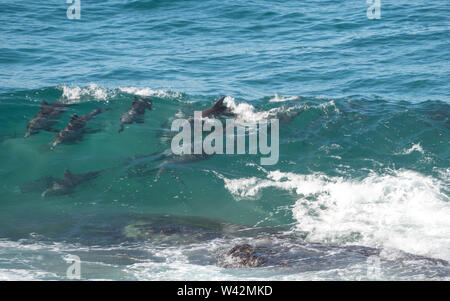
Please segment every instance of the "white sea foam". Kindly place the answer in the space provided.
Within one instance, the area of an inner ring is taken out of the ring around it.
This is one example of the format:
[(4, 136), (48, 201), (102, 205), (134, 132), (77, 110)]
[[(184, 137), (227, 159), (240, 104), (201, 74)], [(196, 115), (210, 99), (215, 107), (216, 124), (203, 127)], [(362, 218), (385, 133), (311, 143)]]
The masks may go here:
[(328, 154), (333, 151), (342, 149), (342, 146), (338, 144), (333, 143), (333, 144), (328, 145), (324, 145), (319, 148), (319, 151), (322, 151)]
[(75, 103), (85, 101), (95, 100), (102, 101), (108, 101), (116, 96), (118, 92), (122, 92), (139, 96), (154, 96), (162, 98), (180, 98), (182, 93), (169, 91), (159, 90), (154, 90), (150, 88), (124, 87), (110, 88), (99, 86), (95, 83), (91, 83), (86, 87), (73, 86), (69, 86), (63, 85), (58, 88), (62, 90), (62, 99), (69, 103)]
[(233, 113), (237, 115), (237, 119), (246, 122), (257, 122), (266, 119), (268, 119), (272, 112), (268, 111), (257, 112), (254, 106), (245, 102), (237, 103), (233, 97), (227, 96), (224, 101), (224, 104), (229, 108), (230, 108)]
[(140, 96), (154, 96), (162, 98), (180, 98), (182, 93), (169, 91), (159, 90), (154, 90), (150, 88), (125, 87), (119, 87), (118, 89), (123, 92)]
[(87, 88), (83, 88), (76, 86), (72, 87), (63, 85), (61, 88), (63, 91), (62, 98), (68, 102), (73, 103), (77, 102), (86, 98), (90, 100), (92, 99), (105, 101), (114, 96), (114, 92), (108, 90), (107, 88), (101, 87), (93, 83), (91, 83)]
[(318, 173), (307, 175), (274, 171), (261, 178), (253, 177), (249, 178), (229, 179), (222, 177), (226, 188), (237, 200), (259, 198), (265, 188), (272, 188), (290, 191), (296, 195), (297, 200), (292, 210), (292, 214), (297, 221), (297, 230), (308, 232), (308, 239), (312, 241), (358, 244), (374, 247), (398, 249), (415, 254), (450, 260), (450, 201), (445, 189), (448, 185), (441, 180), (409, 170), (400, 170), (379, 174), (374, 173), (363, 179), (347, 179), (343, 177), (331, 177)]
[(56, 274), (43, 271), (26, 269), (1, 269), (0, 267), (0, 281), (32, 281), (41, 279), (56, 278)]
[(277, 94), (276, 94), (268, 101), (273, 102), (283, 102), (287, 101), (298, 100), (299, 98), (298, 96), (284, 97)]
[(249, 103), (243, 102), (237, 102), (233, 97), (227, 96), (224, 101), (224, 104), (237, 116), (236, 118), (238, 122), (257, 122), (262, 120), (266, 120), (272, 118), (280, 118), (284, 114), (289, 114), (294, 111), (304, 110), (311, 109), (320, 109), (326, 113), (330, 107), (336, 113), (340, 113), (333, 100), (316, 105), (308, 104), (299, 104), (292, 106), (287, 107), (283, 106), (272, 108), (266, 111), (257, 111), (255, 107)]
[(406, 155), (410, 154), (415, 151), (420, 152), (418, 153), (424, 154), (424, 151), (420, 143), (416, 143), (418, 144), (413, 144), (410, 148), (406, 149), (405, 149), (399, 153), (396, 154), (399, 154)]

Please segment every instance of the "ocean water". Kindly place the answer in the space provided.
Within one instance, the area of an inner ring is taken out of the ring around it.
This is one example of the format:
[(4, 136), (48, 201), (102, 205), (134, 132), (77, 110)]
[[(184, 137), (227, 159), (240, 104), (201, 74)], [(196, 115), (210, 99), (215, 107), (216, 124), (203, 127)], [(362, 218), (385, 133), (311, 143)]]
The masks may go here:
[[(71, 255), (80, 257), (80, 279), (143, 280), (361, 280), (450, 279), (450, 62), (450, 6), (447, 0), (419, 1), (381, 1), (381, 19), (371, 21), (365, 13), (369, 5), (365, 0), (343, 1), (176, 1), (81, 1), (81, 20), (68, 20), (65, 0), (40, 1), (0, 1), (0, 280), (66, 280)], [(217, 155), (201, 160), (172, 163), (157, 156), (170, 148), (170, 121), (207, 108), (222, 96), (238, 121), (280, 118), (280, 159), (276, 165), (262, 166), (257, 155)], [(61, 130), (73, 114), (86, 114), (96, 108), (109, 108), (88, 123), (92, 133), (85, 134), (80, 142), (49, 148), (56, 133), (45, 131), (24, 139), (27, 123), (36, 115), (42, 101), (72, 104), (53, 127)], [(44, 177), (61, 178), (67, 168), (75, 174), (101, 170), (99, 177), (81, 184), (66, 195), (42, 197)], [(154, 108), (146, 113), (144, 123), (128, 125), (119, 135), (119, 116), (128, 109), (135, 96), (151, 97)], [(255, 268), (244, 266), (228, 252), (235, 246), (244, 243), (267, 250), (260, 253), (272, 264)]]

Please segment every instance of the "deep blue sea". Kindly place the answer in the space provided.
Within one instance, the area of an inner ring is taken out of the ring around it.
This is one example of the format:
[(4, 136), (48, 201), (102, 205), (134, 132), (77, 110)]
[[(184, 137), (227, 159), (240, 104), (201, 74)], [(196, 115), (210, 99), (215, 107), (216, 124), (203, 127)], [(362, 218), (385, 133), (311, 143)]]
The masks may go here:
[[(65, 280), (74, 255), (80, 258), (80, 279), (147, 280), (450, 280), (450, 4), (448, 0), (419, 1), (381, 0), (381, 18), (368, 19), (366, 0), (337, 1), (213, 0), (104, 1), (82, 0), (80, 19), (68, 19), (66, 0), (36, 1), (0, 1), (0, 280)], [(258, 155), (215, 155), (195, 160), (175, 160), (162, 156), (171, 148), (170, 122), (212, 106), (221, 96), (236, 121), (258, 121), (270, 118), (280, 119), (279, 163), (263, 166)], [(84, 115), (97, 108), (107, 109), (87, 123), (89, 129), (78, 142), (51, 147), (54, 136), (68, 124), (72, 114)], [(24, 139), (28, 123), (39, 111), (43, 101), (68, 105), (52, 125), (53, 131), (42, 130)], [(124, 132), (118, 133), (121, 115), (129, 108), (135, 96), (151, 98), (152, 106), (141, 122), (126, 125)], [(51, 186), (60, 185), (66, 170), (76, 175), (99, 171), (98, 175), (55, 196), (44, 192)], [(248, 244), (261, 266), (253, 267), (230, 250)]]

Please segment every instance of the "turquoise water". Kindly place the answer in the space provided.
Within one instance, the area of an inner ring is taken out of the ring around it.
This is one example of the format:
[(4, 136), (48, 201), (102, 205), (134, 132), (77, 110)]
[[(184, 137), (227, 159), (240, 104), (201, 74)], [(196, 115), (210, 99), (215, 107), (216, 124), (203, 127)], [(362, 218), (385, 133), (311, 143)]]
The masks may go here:
[[(68, 20), (65, 1), (0, 3), (0, 145), (0, 279), (66, 279), (67, 255), (81, 257), (81, 279), (171, 280), (218, 279), (449, 279), (450, 271), (444, 262), (450, 260), (450, 150), (450, 63), (450, 6), (446, 0), (426, 2), (382, 1), (380, 20), (368, 20), (366, 1), (316, 1), (307, 4), (296, 1), (167, 1), (109, 1), (105, 3), (81, 0), (81, 20)], [(274, 166), (260, 166), (260, 155), (216, 155), (203, 160), (173, 164), (150, 155), (170, 149), (169, 121), (207, 108), (223, 95), (238, 121), (280, 118), (280, 161)], [(73, 113), (86, 114), (97, 108), (109, 108), (89, 123), (93, 133), (85, 134), (81, 142), (49, 148), (56, 133), (44, 131), (25, 139), (26, 123), (36, 115), (42, 100), (72, 104), (53, 127), (62, 130)], [(228, 250), (240, 243), (269, 246), (281, 257), (295, 258), (296, 263), (288, 267), (226, 267), (223, 262)], [(44, 188), (31, 181), (50, 176), (61, 179), (66, 168), (76, 174), (101, 170), (101, 175), (76, 187), (69, 195), (41, 197)], [(135, 95), (153, 99), (153, 111), (146, 111), (145, 123), (128, 125), (123, 133), (118, 133), (120, 115), (128, 109)], [(378, 274), (367, 273), (375, 268)]]

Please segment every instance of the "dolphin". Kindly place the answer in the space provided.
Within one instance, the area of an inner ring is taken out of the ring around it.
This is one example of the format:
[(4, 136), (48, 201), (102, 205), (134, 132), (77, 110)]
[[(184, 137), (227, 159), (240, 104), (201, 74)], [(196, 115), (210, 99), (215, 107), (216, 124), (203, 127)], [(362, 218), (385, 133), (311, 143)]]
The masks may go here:
[(148, 98), (137, 98), (136, 95), (130, 109), (123, 113), (120, 119), (120, 126), (119, 133), (123, 131), (124, 129), (124, 125), (127, 124), (131, 124), (134, 122), (139, 123), (143, 123), (144, 121), (144, 117), (145, 111), (146, 109), (151, 110), (152, 108), (152, 100)]
[(202, 118), (212, 116), (221, 116), (223, 115), (228, 116), (232, 116), (234, 115), (229, 108), (224, 105), (223, 103), (226, 97), (222, 97), (211, 107), (202, 111)]
[[(226, 97), (223, 97), (217, 101), (214, 105), (200, 112), (202, 118), (209, 117), (219, 117), (226, 116), (235, 117), (236, 114), (232, 112), (230, 108), (226, 107), (223, 103)], [(171, 140), (175, 134), (170, 130), (170, 123), (174, 120), (181, 117), (177, 117), (178, 114), (183, 113), (180, 109), (176, 115), (166, 120), (160, 127), (165, 128), (159, 132), (157, 136), (160, 140), (159, 144), (164, 144)], [(194, 116), (189, 116), (188, 121), (192, 126), (194, 122)]]
[(42, 130), (53, 132), (59, 131), (51, 127), (58, 121), (56, 120), (60, 118), (61, 114), (65, 112), (67, 106), (70, 106), (70, 104), (65, 104), (61, 102), (54, 102), (49, 104), (44, 99), (41, 104), (39, 112), (35, 116), (34, 118), (30, 120), (27, 126), (27, 130), (24, 137), (26, 138), (30, 136), (38, 133)]
[(98, 177), (101, 171), (96, 171), (79, 174), (73, 174), (66, 168), (62, 179), (58, 179), (47, 177), (45, 178), (47, 182), (48, 180), (47, 187), (41, 195), (43, 197), (61, 195), (66, 195), (72, 193), (74, 188), (83, 183), (89, 181)]
[(84, 129), (88, 121), (93, 118), (97, 115), (109, 109), (103, 109), (97, 108), (90, 113), (85, 115), (79, 116), (77, 114), (73, 114), (67, 126), (59, 132), (57, 136), (54, 139), (52, 144), (51, 149), (53, 149), (58, 145), (62, 143), (66, 143), (74, 141), (81, 141), (83, 133), (88, 132)]

